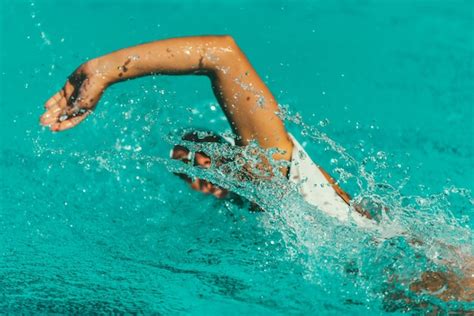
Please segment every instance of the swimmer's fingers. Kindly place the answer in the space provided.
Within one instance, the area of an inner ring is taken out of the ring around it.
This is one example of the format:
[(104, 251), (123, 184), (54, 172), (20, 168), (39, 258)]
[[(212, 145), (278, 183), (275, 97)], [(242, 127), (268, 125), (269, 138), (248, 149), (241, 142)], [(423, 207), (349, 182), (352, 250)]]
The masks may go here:
[(52, 104), (47, 110), (41, 117), (40, 120), (41, 125), (46, 126), (48, 126), (55, 122), (57, 122), (59, 117), (64, 110), (57, 104)]
[[(50, 129), (53, 131), (63, 131), (74, 127), (83, 121), (92, 111), (95, 107), (103, 92), (102, 87), (83, 83), (80, 87), (78, 92), (74, 97), (69, 99), (70, 102), (60, 101), (58, 107), (63, 110), (55, 114), (56, 118), (56, 122), (51, 122)], [(68, 91), (68, 86), (66, 85), (64, 90), (66, 95), (75, 93), (76, 86), (73, 91)], [(73, 100), (71, 105), (71, 100)]]
[(50, 108), (54, 105), (58, 103), (60, 100), (60, 99), (64, 97), (63, 94), (63, 90), (61, 90), (58, 92), (49, 99), (44, 105), (44, 106), (46, 110)]
[(56, 104), (62, 106), (60, 107), (64, 107), (67, 105), (67, 101), (71, 96), (75, 88), (68, 80), (62, 89), (60, 90), (48, 100), (46, 102), (44, 105), (45, 109), (49, 109), (51, 107)]
[(70, 117), (62, 121), (51, 124), (50, 129), (53, 131), (63, 131), (71, 128), (74, 127), (84, 120), (86, 117), (90, 115), (91, 111), (87, 111), (82, 114), (78, 115), (79, 116)]
[(59, 131), (67, 129), (75, 126), (88, 116), (91, 112), (90, 105), (82, 105), (77, 101), (74, 106), (68, 106), (65, 100), (61, 99), (60, 101), (50, 106), (45, 113), (41, 116), (40, 123), (44, 126), (49, 126), (52, 131)]
[(44, 106), (46, 111), (41, 117), (40, 120), (41, 125), (48, 126), (53, 123), (58, 121), (61, 113), (67, 111), (68, 105), (67, 99), (74, 89), (68, 81), (65, 86), (47, 101)]

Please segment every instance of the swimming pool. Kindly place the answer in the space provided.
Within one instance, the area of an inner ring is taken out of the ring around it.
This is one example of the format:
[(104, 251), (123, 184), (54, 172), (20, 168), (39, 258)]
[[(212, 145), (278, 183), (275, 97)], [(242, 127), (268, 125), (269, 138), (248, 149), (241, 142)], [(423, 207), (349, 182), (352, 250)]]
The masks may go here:
[[(355, 196), (377, 198), (394, 210), (390, 224), (408, 228), (424, 238), (428, 245), (416, 251), (429, 252), (430, 240), (439, 239), (472, 252), (473, 126), (473, 17), (470, 2), (400, 1), (273, 2), (155, 1), (89, 1), (69, 3), (58, 1), (1, 1), (1, 62), (0, 243), (0, 311), (15, 313), (67, 313), (108, 312), (182, 314), (383, 314), (394, 308), (386, 305), (386, 273), (410, 277), (430, 266), (400, 238), (388, 238), (374, 244), (372, 237), (382, 238), (384, 232), (370, 235), (317, 215), (319, 222), (308, 224), (304, 217), (314, 211), (294, 200), (271, 205), (266, 213), (258, 213), (193, 192), (169, 172), (167, 157), (171, 144), (169, 139), (178, 127), (209, 126), (218, 131), (229, 130), (204, 77), (151, 77), (115, 85), (107, 92), (93, 116), (76, 129), (54, 135), (37, 125), (44, 101), (62, 85), (67, 75), (86, 59), (126, 46), (174, 36), (201, 34), (232, 34), (287, 111), (287, 124), (315, 160), (343, 182), (342, 186)], [(446, 304), (435, 301), (445, 308), (458, 308), (458, 303)]]

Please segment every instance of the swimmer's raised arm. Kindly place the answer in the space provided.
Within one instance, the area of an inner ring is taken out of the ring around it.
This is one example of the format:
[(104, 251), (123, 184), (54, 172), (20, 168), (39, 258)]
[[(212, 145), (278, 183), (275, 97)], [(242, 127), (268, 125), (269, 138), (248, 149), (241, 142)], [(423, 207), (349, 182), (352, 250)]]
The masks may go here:
[(69, 78), (64, 87), (45, 104), (46, 111), (40, 120), (42, 124), (48, 126), (54, 131), (61, 131), (75, 126), (88, 116), (99, 100), (103, 92), (109, 85), (121, 81), (151, 74), (179, 75), (190, 74), (206, 74), (212, 81), (214, 92), (234, 131), (239, 137), (238, 142), (241, 146), (255, 139), (262, 148), (279, 148), (285, 153), (276, 154), (273, 158), (290, 160), (293, 145), (278, 114), (279, 109), (276, 100), (243, 53), (230, 36), (197, 36), (163, 40), (123, 49), (91, 60), (80, 66)]

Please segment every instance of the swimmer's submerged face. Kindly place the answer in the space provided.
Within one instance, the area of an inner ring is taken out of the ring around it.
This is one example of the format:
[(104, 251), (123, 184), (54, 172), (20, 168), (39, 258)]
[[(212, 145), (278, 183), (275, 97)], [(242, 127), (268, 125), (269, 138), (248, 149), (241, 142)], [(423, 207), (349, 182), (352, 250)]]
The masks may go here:
[[(184, 146), (177, 145), (172, 149), (171, 156), (172, 159), (180, 160), (186, 163), (193, 163), (193, 165), (198, 167), (207, 169), (211, 167), (211, 160), (209, 156), (202, 152), (198, 152), (194, 153), (194, 157), (190, 155), (190, 151)], [(197, 191), (207, 194), (211, 194), (218, 198), (225, 198), (229, 192), (227, 190), (219, 187), (206, 180), (201, 179), (197, 178), (193, 179), (186, 175), (185, 174), (177, 173), (178, 176), (189, 184), (191, 188)]]

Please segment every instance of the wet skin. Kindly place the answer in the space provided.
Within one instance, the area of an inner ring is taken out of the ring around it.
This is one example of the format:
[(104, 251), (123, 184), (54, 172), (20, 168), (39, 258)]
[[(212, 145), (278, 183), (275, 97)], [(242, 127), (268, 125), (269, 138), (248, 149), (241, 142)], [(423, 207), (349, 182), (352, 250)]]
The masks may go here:
[[(62, 89), (50, 98), (45, 104), (45, 112), (41, 118), (41, 124), (48, 127), (53, 131), (62, 131), (76, 126), (91, 114), (107, 87), (117, 82), (153, 74), (169, 75), (202, 74), (207, 75), (211, 80), (214, 93), (239, 141), (237, 145), (245, 146), (255, 140), (262, 149), (279, 148), (278, 153), (274, 154), (273, 159), (290, 161), (293, 145), (279, 116), (278, 103), (267, 87), (233, 39), (229, 36), (197, 36), (158, 41), (124, 49), (88, 61), (75, 70)], [(428, 292), (443, 300), (455, 300), (474, 301), (474, 260), (469, 256), (463, 259), (464, 264), (461, 275), (428, 271), (420, 276), (419, 280), (414, 280), (411, 287), (412, 292)], [(179, 175), (195, 190), (221, 198), (230, 193), (205, 180), (199, 179), (192, 179), (184, 175)], [(211, 168), (211, 159), (207, 155), (197, 152), (193, 164), (202, 168)], [(172, 157), (188, 163), (187, 158), (189, 150), (175, 146)], [(326, 178), (333, 184), (337, 193), (349, 204), (351, 198), (336, 186), (327, 174)], [(367, 216), (363, 211), (358, 211)]]

